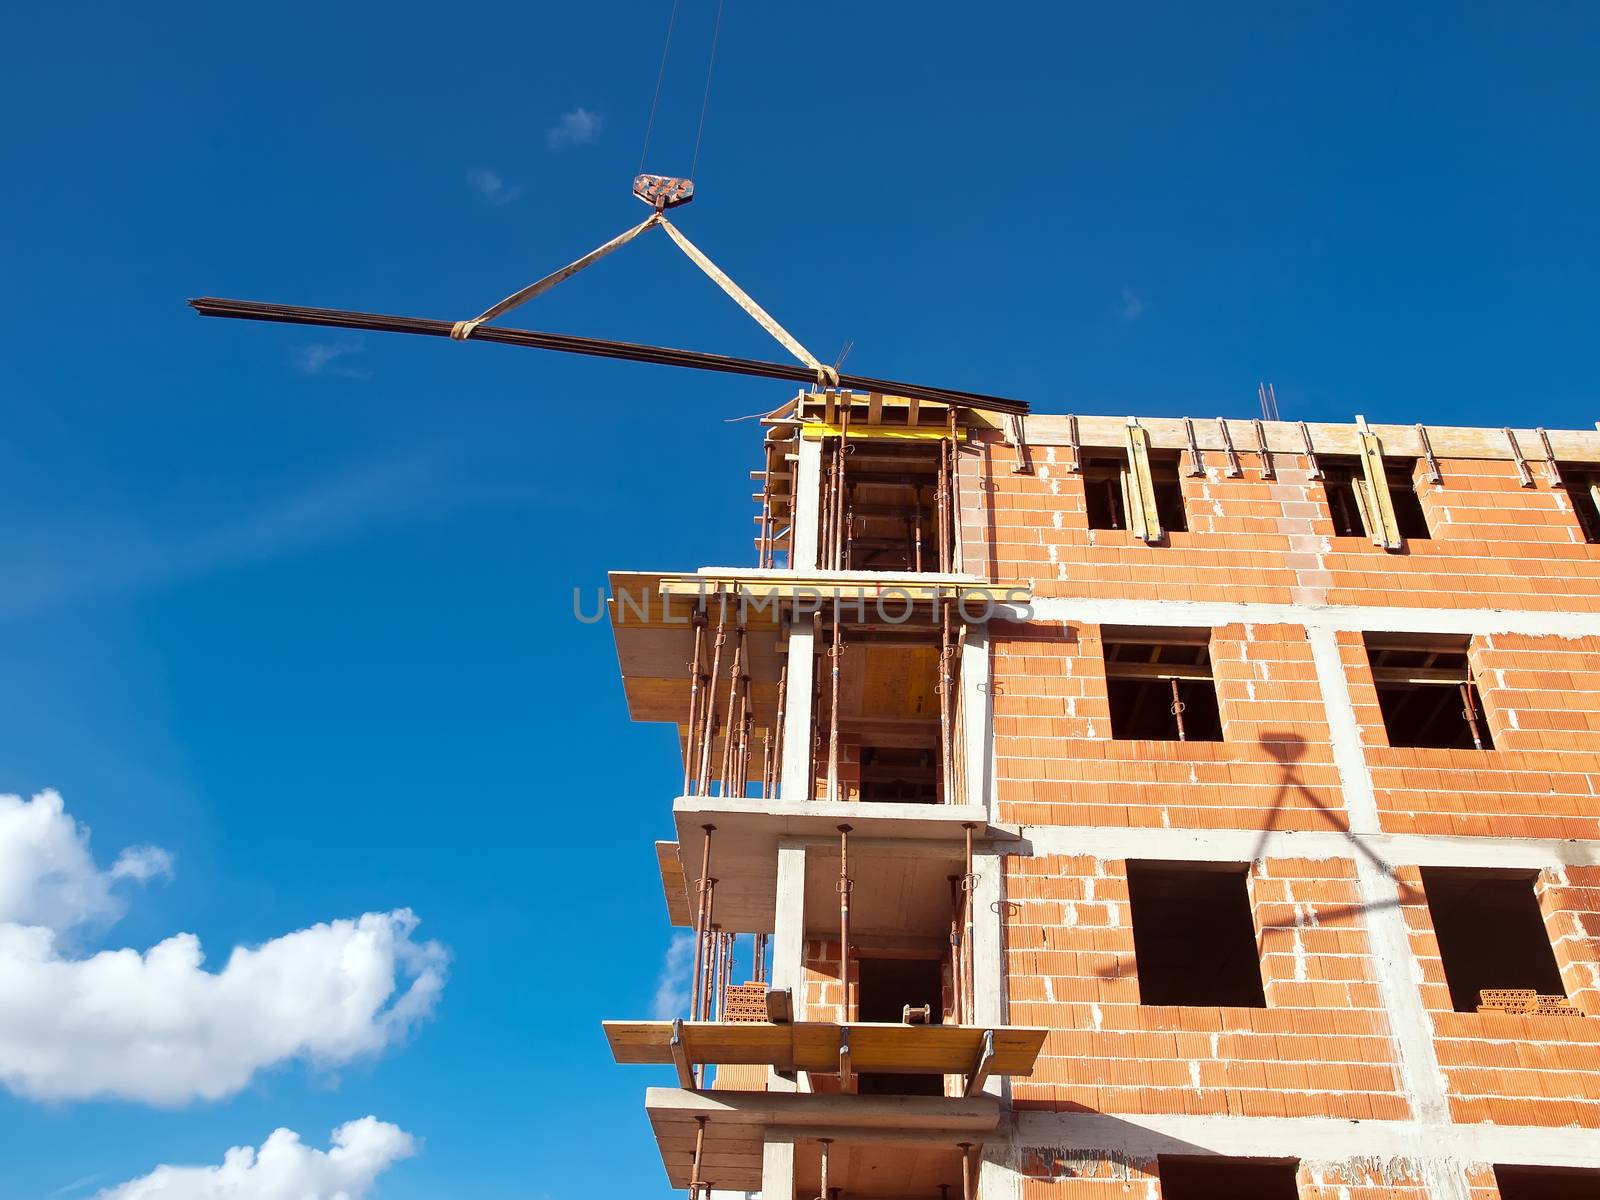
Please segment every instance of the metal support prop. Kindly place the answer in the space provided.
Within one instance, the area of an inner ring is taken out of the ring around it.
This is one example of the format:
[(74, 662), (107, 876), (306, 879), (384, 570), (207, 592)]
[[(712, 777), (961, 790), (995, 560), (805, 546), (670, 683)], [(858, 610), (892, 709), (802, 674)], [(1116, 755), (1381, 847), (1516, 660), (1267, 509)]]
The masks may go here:
[(760, 543), (758, 549), (758, 568), (765, 569), (771, 566), (771, 491), (770, 478), (764, 478), (762, 489), (762, 504), (760, 522)]
[(698, 1174), (701, 1169), (702, 1155), (706, 1154), (706, 1118), (697, 1116), (694, 1120), (694, 1162), (690, 1162), (690, 1200), (696, 1200), (701, 1189), (701, 1179)]
[(731, 968), (731, 935), (722, 930), (720, 926), (713, 926), (716, 942), (716, 965), (713, 1012), (713, 1020), (722, 1020), (724, 1015), (726, 994)]
[(829, 1200), (829, 1152), (833, 1139), (822, 1137), (819, 1141), (820, 1151), (820, 1183), (819, 1196), (820, 1200)]
[(974, 970), (973, 947), (974, 925), (973, 899), (977, 878), (973, 870), (973, 823), (963, 823), (965, 847), (965, 864), (962, 882), (962, 946), (964, 989), (963, 1011), (966, 1023), (971, 1023), (974, 1015), (975, 990), (973, 976)]
[(715, 696), (717, 680), (720, 670), (722, 649), (726, 641), (727, 602), (725, 594), (719, 592), (719, 620), (715, 635), (712, 658), (705, 700), (705, 713), (700, 752), (698, 794), (705, 795), (709, 793), (711, 762), (711, 747), (715, 737), (717, 716)]
[(1526, 487), (1534, 487), (1534, 479), (1524, 458), (1515, 435), (1510, 427), (1505, 427), (1503, 431), (1507, 439), (1518, 473), (1521, 486)]
[(1546, 460), (1546, 465), (1549, 482), (1553, 488), (1565, 488), (1548, 435), (1544, 427), (1538, 427), (1537, 431)]
[(1186, 730), (1183, 715), (1186, 706), (1180, 697), (1178, 680), (1174, 678), (1169, 680), (1172, 697), (1170, 712), (1174, 717), (1176, 724), (1178, 740), (1186, 742)]
[(691, 690), (688, 723), (687, 745), (685, 751), (683, 794), (690, 794), (694, 778), (694, 767), (698, 757), (697, 730), (703, 680), (702, 666), (703, 644), (707, 620), (704, 602), (696, 606), (692, 618), (694, 631), (693, 654), (690, 666), (691, 678)]
[(953, 676), (951, 666), (952, 647), (950, 637), (951, 612), (949, 604), (936, 600), (940, 610), (940, 637), (938, 690), (940, 703), (940, 736), (942, 803), (954, 804), (952, 769), (953, 759), (951, 729), (952, 718), (950, 701), (953, 688)]
[(1205, 475), (1204, 466), (1193, 423), (1191, 418), (1184, 417), (1183, 421), (1188, 444), (1188, 452), (1190, 460), (1189, 474), (1196, 477)]
[(848, 837), (852, 827), (846, 823), (837, 826), (840, 837), (840, 848), (841, 860), (839, 881), (837, 885), (840, 903), (840, 963), (841, 995), (841, 1024), (849, 1022), (852, 1018), (852, 1009), (850, 991), (850, 900), (852, 884), (848, 869)]
[(1228, 465), (1226, 473), (1229, 478), (1236, 478), (1242, 476), (1242, 468), (1233, 444), (1230, 431), (1225, 418), (1219, 416), (1216, 420), (1221, 434)]
[(762, 983), (767, 982), (766, 969), (766, 957), (769, 935), (764, 932), (753, 935), (753, 982)]
[(727, 700), (724, 719), (725, 729), (719, 782), (720, 794), (726, 798), (731, 792), (738, 737), (736, 731), (742, 727), (743, 717), (740, 690), (746, 639), (746, 628), (742, 621), (735, 628), (735, 647), (729, 674)]
[(699, 1116), (696, 1120), (697, 1125), (688, 1193), (691, 1200), (695, 1200), (701, 1189), (701, 1174), (707, 1117)]
[(947, 408), (948, 421), (950, 472), (949, 484), (950, 498), (949, 502), (950, 518), (950, 570), (957, 570), (957, 551), (959, 547), (960, 521), (960, 493), (958, 447), (959, 430), (955, 406)]
[(839, 696), (843, 645), (840, 627), (838, 605), (836, 600), (832, 623), (832, 638), (828, 653), (830, 657), (830, 720), (826, 790), (827, 800), (839, 800)]
[(1476, 748), (1480, 750), (1484, 749), (1479, 723), (1479, 716), (1473, 699), (1471, 685), (1464, 682), (1458, 685), (1463, 705), (1462, 716), (1468, 725)]
[(1428, 467), (1427, 481), (1432, 484), (1442, 484), (1442, 476), (1438, 462), (1431, 447), (1431, 443), (1425, 427), (1422, 423), (1416, 423), (1415, 428), (1418, 435)]
[(964, 1142), (958, 1144), (962, 1154), (962, 1186), (963, 1200), (974, 1200), (974, 1183), (972, 1165), (972, 1143)]
[(846, 533), (845, 529), (846, 513), (846, 461), (849, 451), (848, 440), (851, 407), (847, 400), (840, 410), (840, 436), (838, 440), (834, 536), (834, 556), (833, 565), (835, 569), (845, 569), (847, 564), (845, 555)]
[(1263, 423), (1261, 419), (1254, 419), (1254, 427), (1261, 467), (1261, 478), (1266, 479), (1275, 479), (1275, 472), (1271, 452), (1269, 448)]
[(947, 877), (950, 889), (951, 913), (949, 933), (952, 1003), (951, 1007), (952, 1023), (956, 1025), (964, 1024), (962, 999), (965, 989), (962, 966), (961, 925), (961, 878), (958, 874)]
[(838, 456), (829, 447), (825, 439), (821, 449), (821, 461), (827, 464), (822, 475), (822, 503), (818, 510), (818, 533), (816, 537), (816, 564), (826, 571), (834, 566), (834, 473), (838, 465)]
[(939, 460), (935, 499), (936, 503), (936, 526), (938, 571), (943, 572), (948, 571), (947, 549), (949, 524), (948, 461), (945, 445), (941, 440), (939, 447)]
[(1313, 443), (1309, 429), (1305, 421), (1300, 421), (1299, 426), (1303, 441), (1305, 455), (1308, 466), (1308, 479), (1316, 480), (1324, 477), (1317, 461)]
[(1083, 457), (1079, 436), (1077, 416), (1069, 414), (1067, 418), (1067, 444), (1072, 453), (1072, 460), (1068, 467), (1068, 471), (1072, 473), (1080, 473), (1083, 468)]
[(705, 937), (710, 919), (710, 912), (714, 883), (709, 876), (712, 836), (716, 827), (710, 824), (702, 826), (705, 837), (703, 848), (701, 869), (697, 892), (697, 906), (695, 922), (696, 949), (691, 997), (691, 1020), (701, 1020), (701, 971), (703, 966)]

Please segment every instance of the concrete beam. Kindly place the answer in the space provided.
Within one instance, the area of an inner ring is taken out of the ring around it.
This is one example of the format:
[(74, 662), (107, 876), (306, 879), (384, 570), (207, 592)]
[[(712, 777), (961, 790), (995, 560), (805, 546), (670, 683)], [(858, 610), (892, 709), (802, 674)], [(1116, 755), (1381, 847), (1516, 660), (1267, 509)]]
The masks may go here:
[(792, 571), (812, 571), (818, 567), (819, 520), (821, 496), (821, 442), (801, 440), (799, 444), (794, 497), (794, 535), (792, 559), (789, 566)]

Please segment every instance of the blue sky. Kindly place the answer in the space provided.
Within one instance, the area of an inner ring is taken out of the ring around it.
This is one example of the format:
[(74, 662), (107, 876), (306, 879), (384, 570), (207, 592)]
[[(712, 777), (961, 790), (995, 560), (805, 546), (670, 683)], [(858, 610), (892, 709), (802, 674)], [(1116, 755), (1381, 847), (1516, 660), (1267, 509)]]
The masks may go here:
[[(258, 945), (323, 922), (410, 907), (451, 960), (433, 1016), (374, 1056), (264, 1066), (230, 1097), (162, 1106), (131, 1100), (41, 1100), (0, 1088), (0, 1150), (6, 1198), (84, 1197), (168, 1163), (208, 1164), (284, 1125), (321, 1148), (336, 1125), (371, 1113), (421, 1139), (421, 1151), (382, 1175), (380, 1196), (573, 1197), (614, 1190), (667, 1194), (641, 1104), (651, 1071), (610, 1066), (599, 1020), (649, 1013), (669, 938), (650, 843), (667, 832), (674, 742), (666, 729), (628, 725), (608, 632), (572, 621), (572, 588), (602, 585), (605, 570), (748, 563), (755, 426), (726, 422), (786, 399), (788, 385), (435, 341), (199, 320), (182, 303), (202, 293), (462, 319), (643, 216), (630, 194), (670, 5), (13, 5), (0, 46), (6, 187), (0, 190), (0, 468), (6, 583), (0, 590), (0, 794), (58, 789), (105, 871), (130, 844), (169, 850), (171, 877), (116, 881), (126, 915), (76, 934), (75, 955), (196, 933), (218, 971), (235, 945)], [(1256, 380), (1274, 380), (1284, 417), (1587, 427), (1596, 419), (1598, 10), (1591, 6), (1065, 6), (869, 5), (760, 5), (728, 3), (693, 204), (679, 224), (817, 353), (865, 373), (1019, 396), (1045, 411), (1252, 416)], [(781, 354), (656, 234), (517, 314), (516, 324), (770, 357)], [(648, 167), (688, 171), (714, 4), (684, 0)]]

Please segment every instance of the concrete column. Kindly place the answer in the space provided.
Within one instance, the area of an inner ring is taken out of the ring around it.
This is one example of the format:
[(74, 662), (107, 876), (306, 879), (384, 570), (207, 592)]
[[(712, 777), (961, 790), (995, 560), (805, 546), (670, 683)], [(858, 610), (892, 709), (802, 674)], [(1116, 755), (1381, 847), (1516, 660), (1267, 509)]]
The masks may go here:
[(790, 569), (798, 571), (813, 571), (817, 569), (820, 526), (821, 486), (821, 441), (801, 438), (798, 443), (794, 500), (794, 547)]
[(970, 624), (962, 654), (960, 669), (961, 704), (963, 718), (960, 743), (963, 751), (967, 792), (964, 802), (984, 806), (991, 820), (995, 818), (995, 806), (990, 768), (993, 737), (993, 718), (991, 702), (989, 644), (986, 626)]
[(813, 761), (812, 733), (816, 637), (810, 617), (803, 617), (789, 629), (786, 694), (779, 799), (785, 804), (798, 804), (811, 800)]
[(794, 1200), (795, 1148), (793, 1142), (772, 1140), (769, 1135), (763, 1146), (763, 1159), (761, 1200)]
[[(1002, 857), (993, 851), (975, 852), (973, 868), (978, 878), (973, 894), (973, 968), (974, 1020), (977, 1025), (991, 1027), (1005, 1024), (1004, 975), (1001, 940)], [(1003, 1092), (1003, 1079), (993, 1075), (985, 1084), (984, 1093), (999, 1097)]]
[[(1413, 955), (1396, 883), (1385, 864), (1359, 844), (1352, 857), (1379, 990), (1388, 1016), (1403, 1088), (1411, 1096), (1417, 1120), (1426, 1124), (1450, 1124), (1449, 1104), (1434, 1045), (1432, 1019), (1423, 1005), (1418, 983), (1423, 974)], [(1381, 823), (1335, 631), (1315, 628), (1307, 630), (1326, 716), (1349, 831), (1359, 836), (1380, 834)], [(1469, 1200), (1470, 1188), (1462, 1169), (1432, 1157), (1419, 1136), (1416, 1154), (1434, 1200)]]
[[(806, 850), (803, 842), (786, 839), (779, 842), (773, 939), (772, 986), (775, 990), (789, 989), (792, 997), (794, 1021), (803, 1020), (803, 991), (804, 969)], [(769, 1068), (768, 1089), (774, 1092), (792, 1092), (797, 1090), (796, 1080), (784, 1077)]]

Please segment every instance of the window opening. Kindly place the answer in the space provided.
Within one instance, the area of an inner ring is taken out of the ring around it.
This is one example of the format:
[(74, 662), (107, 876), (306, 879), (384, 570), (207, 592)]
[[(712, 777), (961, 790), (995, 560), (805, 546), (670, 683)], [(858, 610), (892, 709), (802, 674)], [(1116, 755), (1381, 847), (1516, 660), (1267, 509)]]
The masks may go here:
[[(1324, 492), (1337, 536), (1355, 536), (1385, 542), (1382, 514), (1373, 512), (1362, 461), (1358, 456), (1322, 455), (1317, 458), (1322, 471)], [(1395, 534), (1402, 539), (1429, 539), (1431, 535), (1413, 480), (1414, 460), (1384, 460), (1384, 480), (1395, 523)]]
[(1557, 464), (1557, 472), (1570, 501), (1575, 516), (1585, 541), (1592, 544), (1600, 542), (1600, 472), (1591, 464)]
[(1225, 1158), (1180, 1158), (1161, 1154), (1158, 1159), (1161, 1200), (1298, 1200), (1297, 1163)]
[(1600, 1170), (1521, 1166), (1505, 1166), (1496, 1164), (1494, 1172), (1500, 1200), (1600, 1200)]
[[(943, 972), (941, 960), (929, 958), (862, 958), (857, 961), (857, 1019), (862, 1022), (905, 1023), (908, 1009), (915, 1024), (941, 1024), (943, 1015)], [(922, 1095), (943, 1095), (944, 1083), (943, 1076), (926, 1074), (866, 1073), (857, 1076), (859, 1092), (863, 1094)]]
[(1468, 654), (1469, 637), (1442, 635), (1390, 635), (1367, 633), (1365, 642), (1384, 723), (1391, 747), (1493, 749), (1493, 740), (1471, 672)]
[(1142, 630), (1105, 626), (1102, 635), (1113, 739), (1223, 741), (1220, 714), (1209, 656), (1210, 630)]
[(1127, 865), (1140, 1004), (1216, 1007), (1266, 1007), (1245, 867), (1240, 865), (1190, 864), (1130, 860)]
[(1565, 990), (1533, 885), (1535, 877), (1525, 872), (1497, 872), (1456, 868), (1421, 868), (1423, 885), (1455, 1011), (1474, 1012), (1484, 1003), (1484, 991), (1531, 990), (1536, 995), (1565, 998)]

